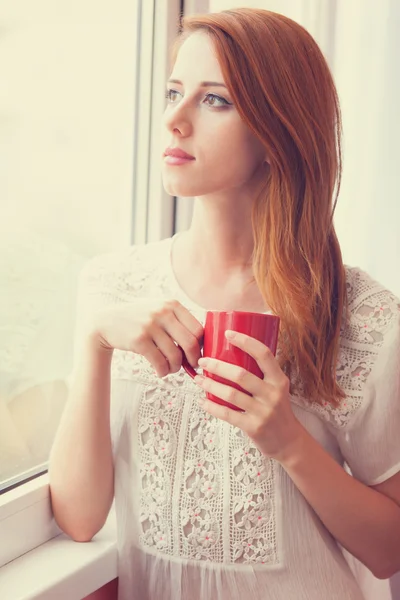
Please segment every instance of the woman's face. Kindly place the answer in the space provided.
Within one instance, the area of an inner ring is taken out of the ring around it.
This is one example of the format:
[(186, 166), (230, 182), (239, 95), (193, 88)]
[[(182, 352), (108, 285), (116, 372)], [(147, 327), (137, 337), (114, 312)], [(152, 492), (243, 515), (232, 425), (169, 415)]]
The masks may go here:
[[(168, 147), (179, 148), (195, 158), (179, 166), (169, 164), (163, 155), (162, 162), (162, 174), (165, 190), (171, 195), (184, 197), (201, 196), (223, 191), (250, 191), (257, 176), (257, 171), (266, 159), (266, 154), (262, 145), (241, 119), (224, 84), (220, 67), (213, 50), (212, 42), (206, 34), (196, 32), (189, 37), (180, 48), (167, 88), (168, 103), (164, 114), (163, 151)], [(202, 82), (214, 82), (203, 85)]]

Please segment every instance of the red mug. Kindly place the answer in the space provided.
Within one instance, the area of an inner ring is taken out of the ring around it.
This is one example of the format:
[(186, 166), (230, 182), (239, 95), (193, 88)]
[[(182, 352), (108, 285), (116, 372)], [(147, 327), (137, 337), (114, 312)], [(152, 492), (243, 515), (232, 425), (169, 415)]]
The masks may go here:
[[(242, 367), (260, 378), (264, 376), (255, 359), (247, 353), (229, 342), (225, 336), (225, 331), (230, 330), (246, 334), (260, 341), (270, 348), (274, 355), (276, 354), (280, 320), (278, 316), (269, 314), (235, 311), (207, 311), (204, 330), (203, 356), (214, 358)], [(237, 384), (204, 370), (202, 375), (231, 386), (249, 395), (251, 395)], [(244, 412), (239, 408), (206, 391), (206, 397), (216, 403), (230, 408), (237, 411)], [(193, 378), (197, 375), (196, 371), (189, 363), (183, 352), (182, 367)]]

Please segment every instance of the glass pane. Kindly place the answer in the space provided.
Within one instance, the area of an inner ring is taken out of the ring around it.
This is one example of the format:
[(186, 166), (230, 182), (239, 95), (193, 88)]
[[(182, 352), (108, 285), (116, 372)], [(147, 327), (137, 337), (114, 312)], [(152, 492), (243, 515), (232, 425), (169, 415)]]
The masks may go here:
[(77, 279), (80, 269), (91, 256), (130, 244), (132, 223), (132, 166), (134, 142), (134, 112), (136, 48), (136, 2), (124, 0), (116, 5), (89, 0), (17, 1), (2, 2), (0, 72), (0, 314), (0, 491), (12, 479), (23, 474), (27, 477), (37, 468), (45, 467), (53, 439), (67, 396), (67, 379), (72, 367), (72, 357)]

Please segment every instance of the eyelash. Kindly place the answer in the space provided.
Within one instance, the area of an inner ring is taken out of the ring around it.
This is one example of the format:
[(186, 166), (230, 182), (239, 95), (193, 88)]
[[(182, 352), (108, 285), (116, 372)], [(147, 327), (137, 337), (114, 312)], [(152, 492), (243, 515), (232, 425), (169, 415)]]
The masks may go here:
[[(214, 98), (217, 100), (222, 102), (224, 107), (232, 104), (228, 102), (228, 101), (221, 97), (215, 94), (210, 93), (205, 95), (204, 99), (209, 98)], [(175, 93), (179, 94), (180, 93), (176, 90), (172, 89), (167, 89), (165, 93), (165, 97), (172, 103), (171, 98), (171, 93)], [(221, 108), (221, 106), (215, 106), (209, 105), (211, 109), (212, 108)]]

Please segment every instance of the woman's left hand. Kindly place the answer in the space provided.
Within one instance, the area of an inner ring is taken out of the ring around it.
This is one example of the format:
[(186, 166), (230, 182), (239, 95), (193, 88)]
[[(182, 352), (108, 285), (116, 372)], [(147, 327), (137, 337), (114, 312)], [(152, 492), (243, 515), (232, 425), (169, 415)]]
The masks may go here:
[(260, 341), (239, 332), (226, 332), (226, 337), (230, 343), (251, 355), (257, 362), (264, 375), (263, 380), (241, 367), (212, 358), (200, 358), (199, 365), (211, 373), (235, 383), (252, 395), (250, 396), (232, 387), (202, 376), (196, 376), (195, 381), (201, 388), (245, 411), (239, 412), (205, 398), (200, 401), (205, 411), (243, 430), (253, 441), (264, 455), (283, 462), (301, 439), (304, 429), (292, 411), (289, 393), (289, 380), (283, 372), (270, 349)]

